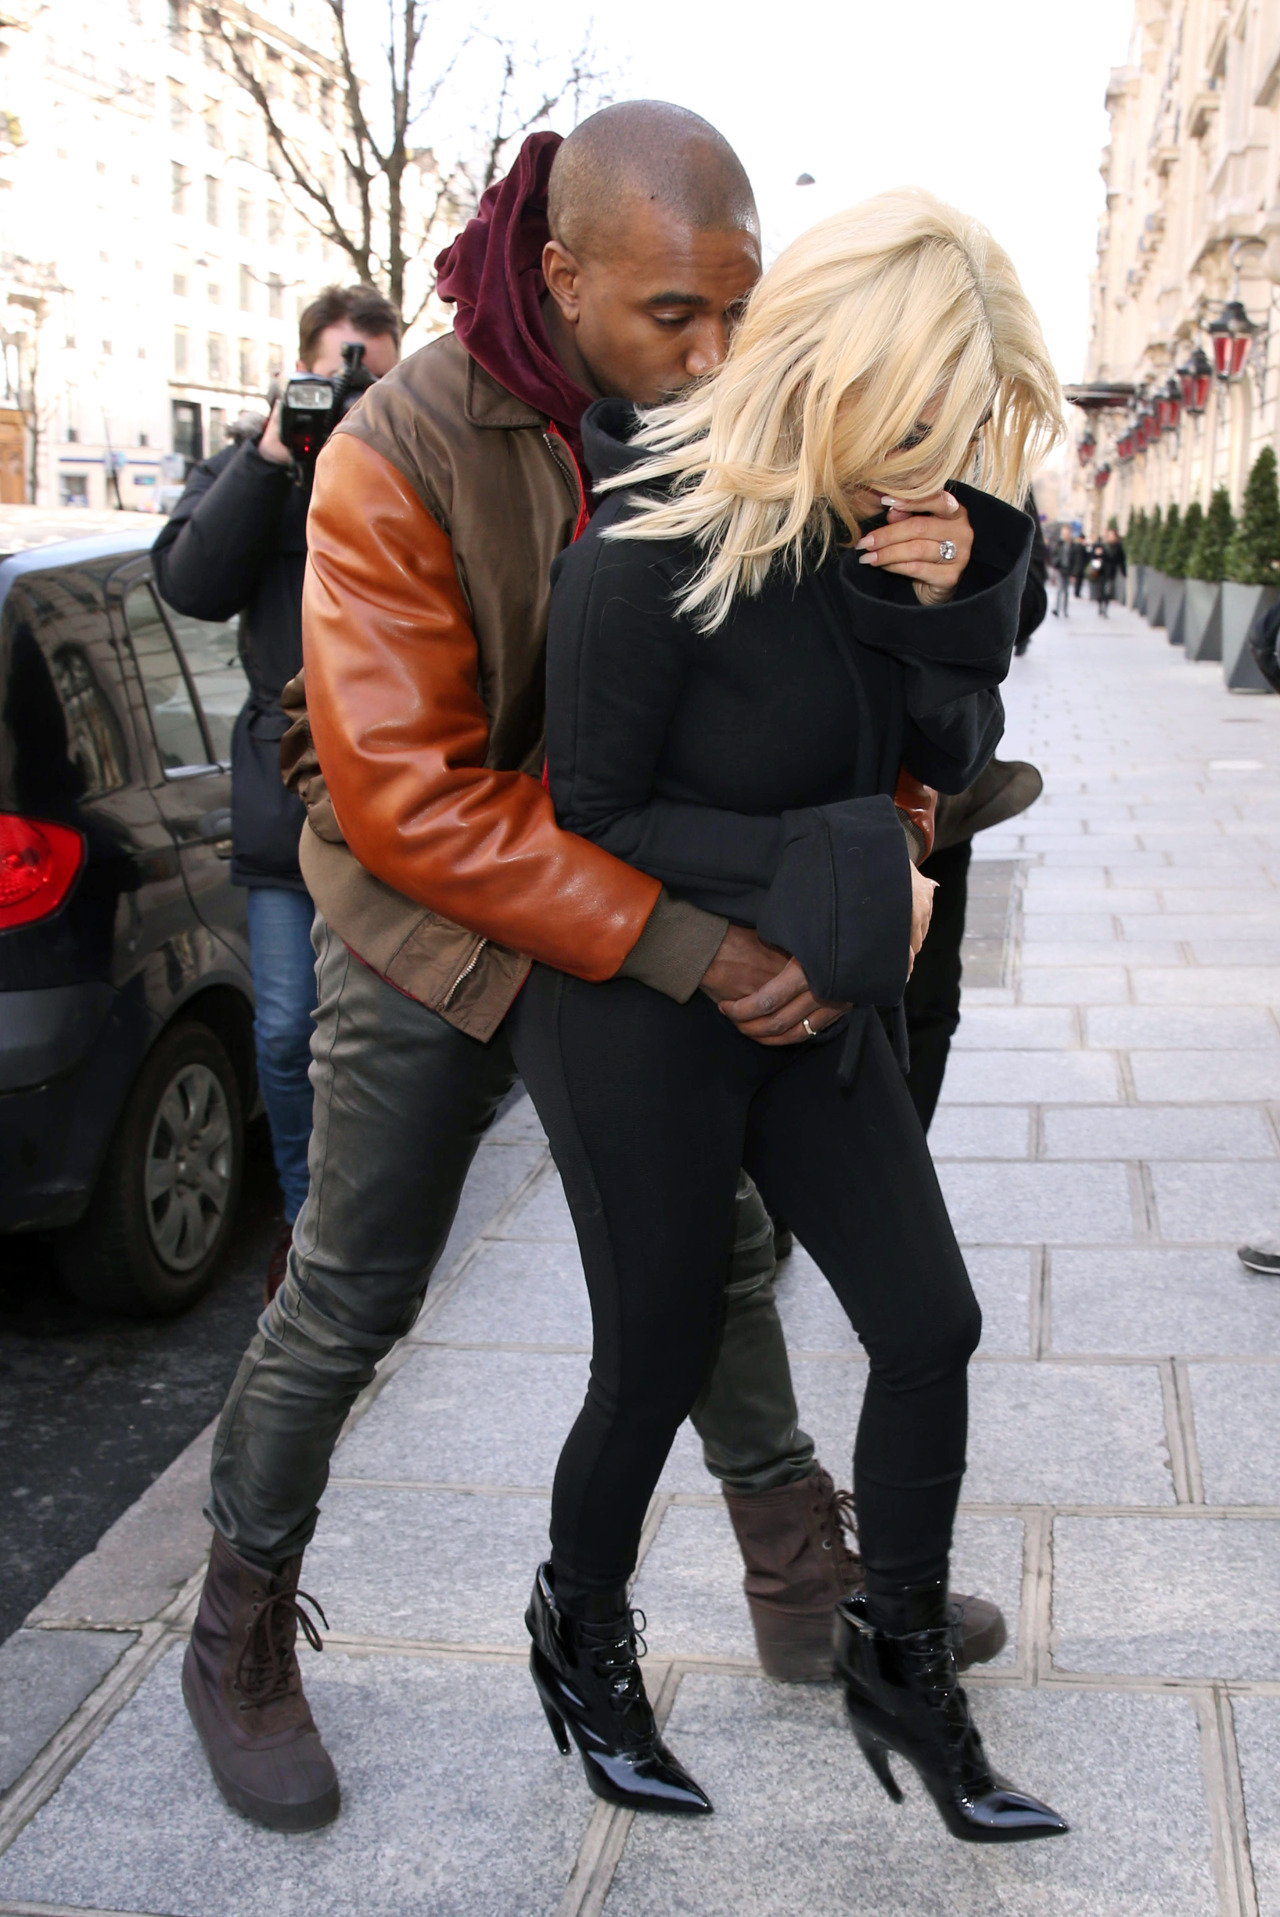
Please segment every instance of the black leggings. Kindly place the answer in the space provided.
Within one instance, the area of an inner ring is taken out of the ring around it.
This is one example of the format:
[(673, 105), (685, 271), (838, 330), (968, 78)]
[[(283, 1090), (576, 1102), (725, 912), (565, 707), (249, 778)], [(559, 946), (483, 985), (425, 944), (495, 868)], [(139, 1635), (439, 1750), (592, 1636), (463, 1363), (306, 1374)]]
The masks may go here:
[(568, 1608), (621, 1589), (634, 1568), (643, 1518), (677, 1432), (697, 1397), (718, 1338), (739, 1165), (755, 1178), (769, 1207), (785, 1216), (834, 1289), (869, 1355), (869, 1377), (853, 1456), (860, 1547), (873, 1590), (945, 1577), (953, 1519), (965, 1462), (968, 1360), (979, 1339), (981, 1319), (916, 1114), (882, 1026), (871, 1018), (855, 1085), (846, 1093), (837, 1082), (841, 1037), (771, 1050), (741, 1036), (703, 993), (682, 1006), (634, 981), (588, 984), (536, 965), (508, 1021), (517, 1062), (547, 1132), (573, 1214), (591, 1298), (595, 1344), (586, 1400), (561, 1454), (554, 1485), (551, 1532), (557, 1591)]

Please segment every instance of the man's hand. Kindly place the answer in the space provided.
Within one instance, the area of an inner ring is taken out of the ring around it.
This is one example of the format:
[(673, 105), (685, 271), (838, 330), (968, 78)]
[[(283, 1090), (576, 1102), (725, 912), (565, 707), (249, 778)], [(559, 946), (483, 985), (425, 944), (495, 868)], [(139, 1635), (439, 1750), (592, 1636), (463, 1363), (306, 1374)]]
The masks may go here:
[(718, 1003), (737, 1000), (755, 992), (775, 978), (788, 961), (786, 953), (766, 945), (752, 929), (730, 925), (711, 965), (702, 978), (700, 988)]
[(909, 976), (928, 931), (933, 907), (933, 897), (937, 887), (937, 882), (922, 876), (913, 863), (911, 868), (912, 900)]
[(273, 404), (265, 427), (256, 448), (262, 456), (272, 462), (287, 465), (291, 463), (292, 456), (280, 437), (278, 430), (278, 418), (279, 406), (278, 402)]
[[(966, 510), (954, 496), (944, 491), (914, 506), (899, 506), (887, 499), (882, 502), (889, 508), (888, 524), (864, 535), (855, 546), (862, 564), (873, 565), (911, 578), (922, 604), (943, 603), (953, 595), (972, 554), (973, 532)], [(939, 557), (942, 542), (950, 540), (956, 546), (955, 558), (944, 562)]]
[(790, 1045), (804, 1042), (848, 1010), (848, 1006), (820, 1001), (811, 991), (799, 962), (778, 952), (774, 959), (784, 961), (780, 970), (756, 990), (735, 999), (720, 999), (720, 1010), (736, 1024), (743, 1035), (767, 1046)]

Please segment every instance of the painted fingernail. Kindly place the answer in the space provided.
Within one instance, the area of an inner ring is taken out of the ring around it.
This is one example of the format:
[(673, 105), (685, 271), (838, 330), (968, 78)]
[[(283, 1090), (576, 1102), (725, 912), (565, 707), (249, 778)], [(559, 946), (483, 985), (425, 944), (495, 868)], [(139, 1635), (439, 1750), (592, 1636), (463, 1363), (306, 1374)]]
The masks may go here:
[(875, 537), (874, 533), (869, 533), (861, 538), (855, 545), (855, 550), (862, 551), (873, 548), (875, 544)]
[(895, 499), (887, 496), (881, 496), (881, 505), (887, 508), (894, 508), (897, 503)]
[(878, 560), (878, 556), (874, 551), (861, 553), (859, 559), (859, 565), (877, 564)]

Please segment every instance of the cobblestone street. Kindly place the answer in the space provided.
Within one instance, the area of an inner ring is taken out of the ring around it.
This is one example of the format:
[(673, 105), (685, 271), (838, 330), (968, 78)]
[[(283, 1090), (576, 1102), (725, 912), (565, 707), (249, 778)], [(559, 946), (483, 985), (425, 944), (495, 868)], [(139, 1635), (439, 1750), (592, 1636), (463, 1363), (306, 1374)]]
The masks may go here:
[[(1046, 793), (1029, 814), (977, 840), (964, 1014), (931, 1142), (984, 1312), (954, 1582), (1002, 1602), (1011, 1643), (970, 1687), (997, 1764), (1064, 1812), (1073, 1832), (1057, 1842), (989, 1850), (955, 1843), (904, 1764), (905, 1805), (891, 1805), (857, 1754), (835, 1688), (783, 1689), (758, 1674), (729, 1521), (686, 1426), (650, 1515), (635, 1597), (649, 1617), (647, 1679), (674, 1746), (717, 1805), (708, 1821), (644, 1820), (594, 1803), (578, 1765), (557, 1755), (529, 1681), (522, 1612), (545, 1539), (551, 1470), (582, 1393), (590, 1322), (568, 1212), (530, 1104), (516, 1104), (481, 1151), (439, 1280), (414, 1332), (384, 1369), (346, 1433), (303, 1577), (331, 1623), (324, 1656), (302, 1652), (309, 1695), (344, 1782), (340, 1821), (314, 1836), (276, 1837), (238, 1820), (216, 1796), (181, 1701), (177, 1670), (199, 1580), (207, 1433), (50, 1595), (0, 1653), (0, 1911), (241, 1917), (757, 1917), (853, 1912), (887, 1917), (1280, 1917), (1280, 1282), (1244, 1273), (1233, 1249), (1249, 1232), (1280, 1232), (1280, 699), (1228, 695), (1219, 665), (1193, 665), (1134, 614), (1073, 603), (1069, 622), (1049, 618), (1010, 678), (1004, 755), (1040, 764)], [(844, 1483), (864, 1367), (842, 1312), (800, 1251), (779, 1284), (804, 1423)]]

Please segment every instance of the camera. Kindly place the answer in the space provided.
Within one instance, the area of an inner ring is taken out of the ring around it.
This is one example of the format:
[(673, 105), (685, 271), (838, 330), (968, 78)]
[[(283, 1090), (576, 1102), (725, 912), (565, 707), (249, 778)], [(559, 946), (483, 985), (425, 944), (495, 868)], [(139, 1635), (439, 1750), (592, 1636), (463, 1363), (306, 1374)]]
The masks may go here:
[(287, 381), (280, 405), (279, 432), (283, 444), (300, 464), (311, 464), (338, 423), (376, 379), (364, 366), (364, 342), (348, 342), (342, 347), (343, 371), (332, 377), (303, 373), (296, 374)]

